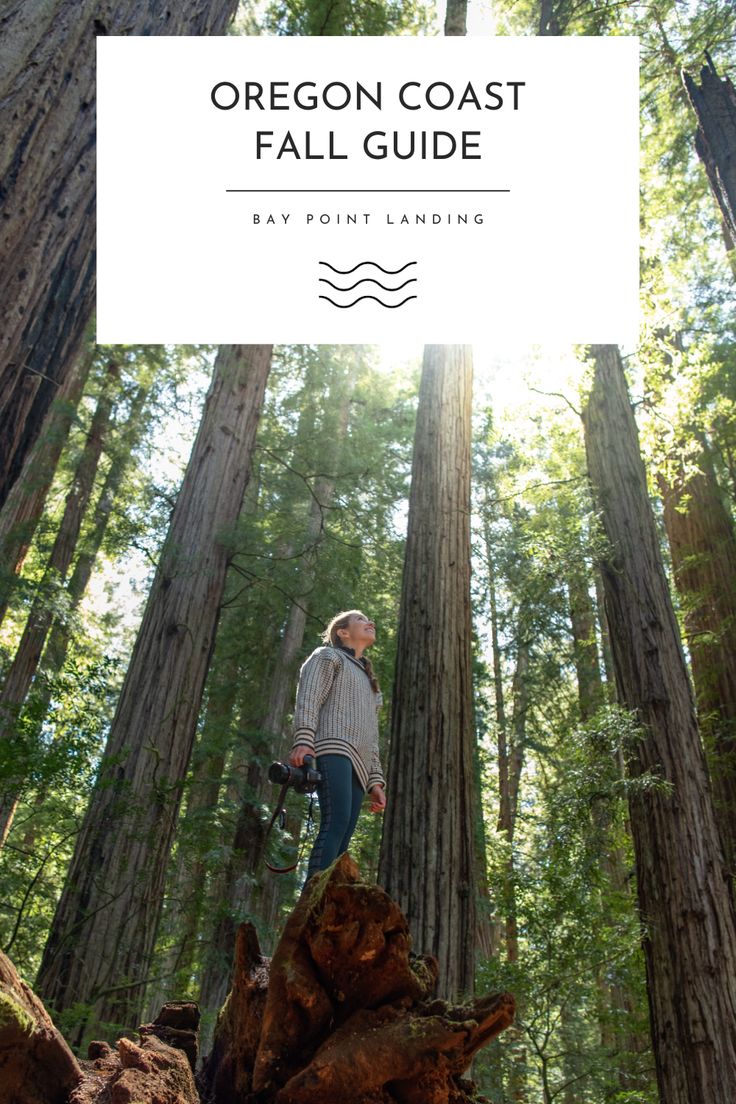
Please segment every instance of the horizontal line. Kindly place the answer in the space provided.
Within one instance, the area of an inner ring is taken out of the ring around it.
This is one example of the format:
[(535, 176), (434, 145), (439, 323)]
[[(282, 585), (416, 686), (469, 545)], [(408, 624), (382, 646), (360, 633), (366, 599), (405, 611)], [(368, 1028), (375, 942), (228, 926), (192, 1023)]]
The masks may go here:
[(506, 188), (492, 189), (364, 189), (357, 188), (351, 189), (257, 189), (227, 188), (225, 192), (254, 193), (380, 193), (406, 193), (410, 194), (423, 193), (509, 193), (510, 189)]

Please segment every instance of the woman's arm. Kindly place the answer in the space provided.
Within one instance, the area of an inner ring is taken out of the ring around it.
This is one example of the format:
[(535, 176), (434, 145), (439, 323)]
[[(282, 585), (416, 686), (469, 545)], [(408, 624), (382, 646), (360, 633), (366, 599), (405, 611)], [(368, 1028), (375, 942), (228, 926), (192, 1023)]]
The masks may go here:
[(381, 811), (386, 808), (385, 784), (385, 780), (380, 761), (379, 752), (377, 743), (373, 743), (371, 767), (369, 774), (367, 789), (371, 799), (370, 811), (374, 812)]
[(379, 784), (374, 784), (370, 790), (369, 794), (371, 801), (369, 808), (370, 812), (382, 812), (386, 807), (386, 796), (384, 787)]

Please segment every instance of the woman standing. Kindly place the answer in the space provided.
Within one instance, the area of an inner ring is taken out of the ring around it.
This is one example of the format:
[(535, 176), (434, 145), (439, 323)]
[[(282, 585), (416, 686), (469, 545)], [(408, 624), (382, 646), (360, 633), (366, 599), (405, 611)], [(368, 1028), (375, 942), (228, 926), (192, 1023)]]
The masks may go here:
[(348, 848), (357, 820), (365, 792), (371, 796), (370, 812), (382, 812), (386, 805), (385, 782), (379, 758), (377, 714), (383, 699), (369, 659), (364, 653), (376, 640), (375, 624), (359, 610), (338, 613), (331, 621), (323, 635), (325, 646), (317, 648), (306, 660), (300, 671), (294, 720), (294, 741), (289, 760), (293, 766), (302, 766), (305, 755), (315, 755), (322, 778), (317, 787), (320, 811), (320, 827), (309, 861), (307, 878), (327, 867)]

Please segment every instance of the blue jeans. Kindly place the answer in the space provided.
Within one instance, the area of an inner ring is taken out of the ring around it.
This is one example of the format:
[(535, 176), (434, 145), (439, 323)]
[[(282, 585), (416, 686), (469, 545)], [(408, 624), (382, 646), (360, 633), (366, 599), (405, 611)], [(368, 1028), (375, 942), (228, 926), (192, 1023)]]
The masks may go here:
[(316, 765), (323, 778), (317, 787), (320, 814), (320, 826), (308, 864), (307, 879), (319, 871), (326, 869), (336, 858), (347, 850), (356, 824), (365, 793), (349, 758), (339, 754), (328, 754), (317, 757)]

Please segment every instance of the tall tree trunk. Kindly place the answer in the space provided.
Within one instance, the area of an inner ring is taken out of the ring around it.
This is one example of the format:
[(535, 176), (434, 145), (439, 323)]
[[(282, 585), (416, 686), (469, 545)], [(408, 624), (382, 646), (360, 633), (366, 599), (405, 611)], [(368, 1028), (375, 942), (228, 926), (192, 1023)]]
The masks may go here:
[(235, 708), (240, 674), (240, 656), (230, 647), (225, 655), (219, 655), (220, 638), (218, 633), (218, 642), (208, 683), (208, 699), (202, 735), (194, 754), (185, 812), (177, 828), (177, 861), (167, 893), (161, 925), (165, 937), (167, 927), (172, 943), (162, 957), (161, 982), (146, 995), (149, 1019), (175, 992), (190, 993), (185, 979), (192, 978), (198, 938), (203, 928), (203, 915), (211, 889), (207, 879), (208, 866), (199, 848), (193, 857), (188, 851), (189, 841), (201, 834), (202, 825), (209, 832), (207, 823), (215, 812), (222, 787), (228, 748), (232, 740), (236, 714)]
[(539, 17), (538, 30), (537, 32), (539, 36), (557, 36), (561, 34), (559, 19), (555, 7), (554, 0), (541, 0)]
[(589, 471), (610, 547), (602, 567), (619, 699), (636, 714), (643, 728), (629, 750), (629, 774), (639, 782), (631, 794), (630, 813), (635, 848), (654, 1051), (661, 1099), (669, 1104), (728, 1104), (736, 1095), (736, 926), (685, 661), (660, 553), (657, 530), (647, 493), (646, 478), (620, 356), (615, 346), (594, 346), (595, 379), (583, 416)]
[[(5, 678), (0, 695), (0, 747), (9, 748), (16, 737), (16, 723), (36, 673), (47, 637), (54, 619), (54, 603), (47, 592), (49, 584), (63, 584), (74, 556), (83, 519), (91, 497), (104, 439), (108, 431), (118, 373), (117, 365), (110, 365), (84, 447), (68, 493), (58, 533), (48, 561), (40, 591), (33, 604), (17, 650)], [(0, 795), (0, 846), (4, 845), (11, 826), (25, 776), (23, 756), (21, 762), (4, 773)]]
[(439, 987), (442, 995), (472, 992), (476, 927), (473, 780), (473, 716), (471, 666), (470, 559), (470, 464), (472, 361), (469, 346), (425, 346), (415, 438), (392, 713), (387, 806), (379, 865), (379, 880), (407, 914), (416, 944), (437, 955), (441, 964)]
[(576, 670), (580, 716), (583, 721), (589, 720), (604, 701), (596, 635), (596, 622), (594, 605), (589, 592), (588, 580), (580, 569), (571, 573), (568, 582), (568, 591), (570, 618), (573, 639), (574, 661)]
[(499, 807), (498, 830), (505, 838), (510, 850), (506, 874), (505, 898), (507, 903), (506, 927), (506, 954), (508, 962), (518, 962), (518, 938), (515, 893), (515, 877), (513, 849), (526, 730), (526, 719), (530, 702), (528, 673), (529, 665), (529, 643), (525, 622), (524, 607), (522, 602), (517, 633), (517, 654), (512, 686), (513, 711), (511, 725), (499, 730)]
[(250, 470), (255, 434), (271, 360), (271, 346), (225, 346), (220, 348), (203, 416), (158, 565), (110, 731), (98, 781), (86, 815), (43, 956), (37, 984), (47, 1000), (59, 1011), (79, 1002), (90, 1005), (92, 1019), (131, 1025), (137, 1017), (150, 968), (164, 888), (165, 870), (215, 636), (229, 555), (219, 536), (237, 518)]
[[(518, 619), (515, 668), (512, 683), (512, 710), (511, 725), (499, 732), (499, 807), (498, 830), (505, 838), (509, 849), (503, 891), (506, 904), (505, 935), (507, 961), (516, 964), (519, 959), (514, 842), (521, 774), (523, 766), (527, 716), (530, 703), (529, 682), (530, 647), (525, 605), (522, 601)], [(513, 1025), (510, 1038), (517, 1040), (515, 1059), (509, 1074), (508, 1094), (513, 1101), (520, 1102), (527, 1100), (526, 1065), (526, 1050), (522, 1028)]]
[(4, 618), (12, 588), (13, 577), (19, 574), (45, 505), (47, 496), (62, 452), (77, 414), (77, 410), (94, 358), (94, 351), (90, 350), (76, 360), (49, 412), (44, 431), (27, 457), (20, 476), (13, 485), (0, 513), (0, 558), (5, 575), (0, 581), (0, 624)]
[(682, 77), (698, 121), (696, 136), (696, 149), (705, 167), (712, 190), (723, 217), (727, 241), (736, 242), (736, 90), (728, 77), (720, 78), (710, 56), (706, 53), (707, 63), (700, 71), (700, 87), (689, 73), (683, 71)]
[[(501, 655), (496, 573), (493, 544), (490, 524), (486, 515), (484, 519), (484, 540), (488, 578), (492, 657), (494, 700), (498, 747), (499, 798), (499, 820), (502, 800), (501, 795), (503, 787), (507, 785), (507, 727)], [(493, 927), (491, 954), (495, 955), (498, 951), (501, 935), (501, 924), (497, 921)], [(486, 508), (489, 501), (486, 496)]]
[(704, 447), (698, 459), (698, 470), (690, 473), (681, 472), (671, 486), (660, 475), (659, 483), (664, 505), (664, 520), (671, 552), (675, 583), (682, 599), (685, 633), (689, 649), (701, 730), (709, 756), (716, 811), (727, 861), (732, 874), (736, 860), (736, 537), (732, 520), (723, 500), (709, 453)]
[(596, 599), (596, 611), (601, 639), (603, 663), (603, 670), (605, 674), (606, 682), (612, 685), (615, 683), (615, 679), (608, 621), (605, 608), (605, 599), (603, 581), (600, 570), (594, 565), (594, 580)]
[(339, 381), (340, 394), (336, 428), (324, 443), (326, 455), (321, 462), (334, 470), (315, 479), (310, 503), (305, 538), (305, 561), (298, 580), (298, 592), (290, 606), (271, 680), (266, 711), (258, 727), (263, 736), (259, 745), (253, 748), (247, 777), (249, 794), (242, 802), (235, 830), (231, 857), (219, 895), (228, 903), (218, 921), (203, 973), (199, 999), (204, 1008), (216, 1010), (221, 1006), (229, 988), (237, 926), (245, 916), (268, 910), (274, 889), (272, 875), (264, 885), (261, 879), (253, 880), (263, 850), (265, 825), (261, 809), (272, 795), (273, 790), (260, 763), (270, 756), (278, 755), (283, 738), (284, 721), (296, 680), (297, 662), (304, 641), (310, 593), (314, 586), (324, 523), (324, 511), (330, 508), (334, 497), (340, 454), (347, 433), (351, 398), (358, 378), (354, 374), (350, 381)]
[(465, 36), (467, 32), (467, 0), (447, 0), (444, 33), (445, 36)]
[(0, 17), (0, 102), (4, 107), (3, 140), (0, 150), (0, 190), (4, 211), (0, 241), (0, 467), (0, 507), (21, 470), (26, 455), (37, 438), (49, 406), (77, 358), (94, 303), (95, 52), (97, 35), (188, 35), (223, 34), (237, 7), (237, 0), (186, 0), (179, 4), (155, 0), (28, 0), (8, 6)]

